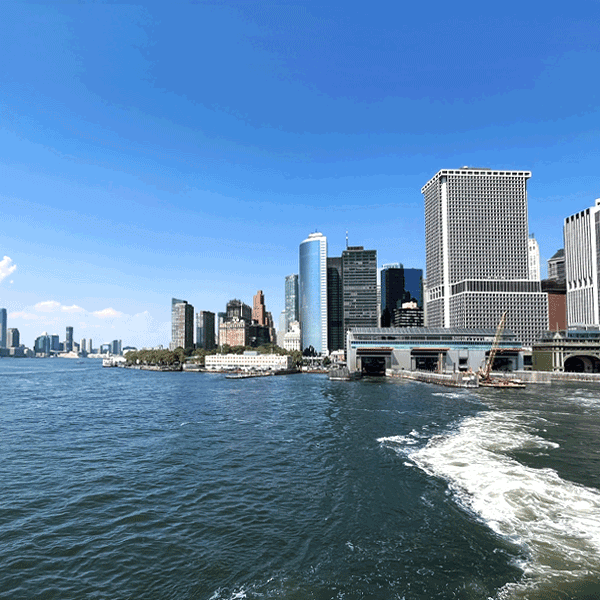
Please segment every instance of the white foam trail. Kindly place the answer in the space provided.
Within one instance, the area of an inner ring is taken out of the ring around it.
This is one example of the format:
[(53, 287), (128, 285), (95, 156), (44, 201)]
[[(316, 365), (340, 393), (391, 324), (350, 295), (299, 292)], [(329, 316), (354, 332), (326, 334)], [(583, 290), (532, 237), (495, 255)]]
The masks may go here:
[(409, 446), (416, 445), (418, 442), (423, 436), (415, 430), (412, 430), (408, 435), (404, 436), (397, 436), (383, 437), (378, 439), (377, 441), (382, 444), (389, 446), (397, 450), (405, 446)]
[(523, 421), (524, 414), (516, 412), (487, 412), (464, 420), (457, 432), (446, 436), (435, 436), (423, 449), (413, 449), (408, 456), (424, 471), (447, 480), (460, 503), (474, 513), (499, 535), (522, 547), (528, 560), (522, 565), (525, 575), (522, 584), (506, 586), (502, 596), (527, 597), (526, 592), (575, 581), (597, 577), (600, 572), (600, 493), (596, 490), (562, 480), (554, 470), (530, 468), (507, 456), (506, 452), (517, 450), (549, 450), (558, 446), (535, 435), (518, 421)]

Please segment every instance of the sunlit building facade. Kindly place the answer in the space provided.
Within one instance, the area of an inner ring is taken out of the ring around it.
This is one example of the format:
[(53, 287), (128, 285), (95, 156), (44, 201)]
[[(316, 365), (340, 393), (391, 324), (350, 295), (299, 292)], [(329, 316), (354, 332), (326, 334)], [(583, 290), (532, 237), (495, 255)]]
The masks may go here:
[(600, 325), (599, 261), (600, 245), (600, 199), (597, 199), (594, 206), (579, 212), (566, 218), (564, 224), (564, 238), (565, 246), (564, 250), (567, 302), (567, 320), (569, 328), (593, 325)]
[(328, 354), (327, 339), (328, 318), (327, 303), (327, 239), (323, 234), (315, 232), (300, 244), (299, 251), (299, 275), (298, 279), (299, 297), (299, 310), (301, 334), (301, 345), (303, 350), (312, 346), (318, 354)]
[(285, 277), (285, 312), (284, 329), (283, 333), (286, 333), (291, 323), (299, 320), (299, 299), (298, 274), (292, 274)]
[(186, 349), (193, 348), (194, 309), (187, 301), (174, 298), (172, 300), (172, 336), (170, 345), (170, 349), (173, 350), (179, 347)]
[(506, 328), (513, 331), (524, 345), (531, 347), (540, 334), (548, 328), (548, 309), (547, 296), (541, 290), (540, 281), (529, 280), (528, 244), (527, 183), (532, 174), (528, 171), (507, 171), (464, 167), (459, 169), (443, 169), (422, 187), (425, 203), (426, 254), (427, 276), (427, 323), (431, 327), (489, 328), (497, 326), (504, 311), (508, 312)]

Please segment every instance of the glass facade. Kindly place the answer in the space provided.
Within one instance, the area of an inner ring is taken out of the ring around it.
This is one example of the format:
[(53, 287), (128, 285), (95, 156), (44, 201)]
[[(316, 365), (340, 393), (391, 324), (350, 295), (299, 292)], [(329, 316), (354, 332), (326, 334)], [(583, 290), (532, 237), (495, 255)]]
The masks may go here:
[(0, 308), (0, 348), (7, 348), (7, 310), (4, 308)]
[(404, 268), (401, 264), (385, 265), (381, 272), (381, 326), (386, 327), (392, 326), (394, 321), (394, 310), (401, 309), (402, 303), (414, 301), (420, 309), (423, 309), (423, 273), (421, 269)]
[(287, 332), (290, 324), (291, 323), (299, 320), (298, 301), (299, 292), (298, 287), (298, 274), (293, 274), (285, 277), (285, 316), (284, 329), (283, 333)]
[(342, 261), (341, 257), (332, 257), (327, 259), (327, 285), (328, 307), (328, 348), (329, 352), (344, 349), (343, 303), (343, 290), (342, 267)]
[(327, 246), (326, 237), (319, 233), (313, 233), (299, 245), (299, 308), (301, 328), (301, 345), (303, 350), (312, 346), (317, 353), (327, 354)]

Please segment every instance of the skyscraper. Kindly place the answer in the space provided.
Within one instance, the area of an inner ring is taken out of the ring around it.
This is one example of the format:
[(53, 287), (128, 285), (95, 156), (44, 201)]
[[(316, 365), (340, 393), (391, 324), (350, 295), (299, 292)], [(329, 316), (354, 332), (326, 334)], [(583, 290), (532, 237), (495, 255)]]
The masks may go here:
[(238, 299), (232, 299), (227, 303), (226, 308), (226, 322), (235, 319), (243, 319), (249, 323), (252, 319), (252, 308)]
[(342, 251), (342, 271), (344, 346), (348, 329), (356, 327), (378, 327), (377, 292), (377, 256), (375, 250), (366, 250), (361, 246), (351, 246)]
[(579, 212), (566, 218), (564, 224), (564, 239), (565, 245), (564, 252), (567, 295), (567, 321), (569, 327), (591, 325), (600, 325), (600, 301), (598, 268), (600, 263), (597, 256), (600, 251), (600, 237), (598, 233), (600, 226), (600, 199), (596, 199), (594, 206)]
[(48, 355), (50, 352), (50, 336), (45, 331), (42, 335), (35, 339), (34, 344), (34, 350), (36, 354), (44, 355)]
[(330, 352), (338, 350), (344, 349), (343, 299), (343, 290), (342, 257), (327, 257), (327, 292), (328, 314), (328, 347)]
[(193, 348), (194, 307), (186, 301), (172, 298), (172, 338), (169, 349), (173, 350), (179, 347), (186, 349)]
[(565, 259), (565, 255), (564, 248), (561, 248), (547, 261), (548, 279), (553, 280), (562, 281), (566, 281)]
[(283, 335), (288, 330), (290, 323), (299, 320), (299, 305), (298, 274), (287, 275), (285, 279), (285, 329)]
[(15, 348), (19, 347), (20, 343), (20, 339), (19, 330), (16, 328), (9, 328), (7, 331), (7, 348)]
[(409, 302), (415, 302), (422, 313), (423, 305), (423, 273), (421, 269), (405, 269), (403, 265), (398, 263), (383, 265), (380, 275), (381, 285), (381, 327), (390, 327), (394, 322), (394, 310), (401, 309), (403, 304)]
[(327, 305), (327, 239), (323, 234), (315, 232), (311, 234), (299, 246), (299, 275), (298, 279), (299, 297), (299, 310), (301, 333), (301, 345), (303, 350), (312, 346), (317, 353), (328, 354), (327, 339), (327, 326), (328, 322)]
[(262, 290), (258, 290), (253, 298), (252, 319), (259, 325), (266, 325), (266, 309), (264, 299), (264, 295)]
[(528, 241), (528, 267), (529, 279), (532, 281), (540, 281), (541, 277), (540, 272), (540, 252), (538, 243), (533, 234), (530, 234)]
[(214, 349), (216, 345), (215, 338), (215, 313), (208, 311), (200, 311), (196, 313), (196, 347), (208, 350)]
[(67, 326), (66, 329), (66, 335), (64, 351), (67, 352), (71, 352), (73, 349), (73, 327), (71, 326)]
[(0, 348), (7, 348), (7, 310), (4, 308), (0, 308)]
[(427, 281), (427, 311), (428, 325), (434, 327), (488, 328), (497, 326), (503, 312), (507, 311), (507, 328), (513, 331), (524, 345), (530, 346), (548, 326), (547, 296), (541, 292), (540, 281), (529, 281), (528, 250), (527, 182), (531, 175), (529, 171), (507, 171), (464, 167), (456, 170), (441, 170), (424, 186)]

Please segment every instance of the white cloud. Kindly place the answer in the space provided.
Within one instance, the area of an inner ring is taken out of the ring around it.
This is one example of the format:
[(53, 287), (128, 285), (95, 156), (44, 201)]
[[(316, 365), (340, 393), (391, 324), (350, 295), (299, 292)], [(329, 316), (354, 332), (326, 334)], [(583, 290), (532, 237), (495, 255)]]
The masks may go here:
[(34, 308), (41, 312), (53, 312), (59, 310), (60, 306), (61, 306), (59, 302), (55, 301), (44, 301), (36, 304)]
[(64, 312), (71, 313), (80, 313), (85, 311), (82, 307), (76, 305), (68, 306), (63, 306), (65, 305), (61, 306), (61, 310)]
[(5, 255), (0, 263), (0, 282), (15, 271), (17, 267), (12, 263), (12, 259)]
[(11, 319), (20, 319), (18, 318), (29, 320), (35, 320), (39, 319), (38, 315), (37, 315), (23, 311), (18, 311), (20, 312), (13, 312), (9, 313), (8, 317)]
[(93, 312), (92, 314), (99, 318), (107, 319), (120, 317), (124, 314), (114, 309), (109, 307), (105, 309), (98, 311)]

